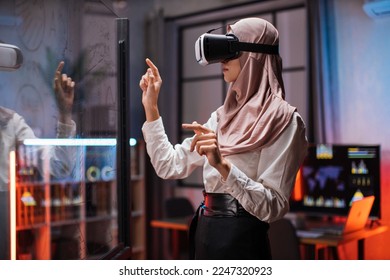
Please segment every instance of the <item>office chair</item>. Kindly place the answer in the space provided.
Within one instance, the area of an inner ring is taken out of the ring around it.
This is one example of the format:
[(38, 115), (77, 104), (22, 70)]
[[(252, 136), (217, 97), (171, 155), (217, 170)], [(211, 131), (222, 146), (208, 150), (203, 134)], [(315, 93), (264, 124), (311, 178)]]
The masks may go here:
[(176, 218), (191, 217), (194, 213), (194, 209), (191, 203), (187, 198), (183, 197), (170, 197), (172, 198), (168, 198), (165, 202), (165, 214), (166, 218)]
[(300, 244), (299, 240), (297, 236), (295, 228), (291, 221), (286, 218), (283, 218), (270, 224), (269, 232), (268, 232), (270, 244), (271, 249), (272, 259), (277, 260), (301, 260)]

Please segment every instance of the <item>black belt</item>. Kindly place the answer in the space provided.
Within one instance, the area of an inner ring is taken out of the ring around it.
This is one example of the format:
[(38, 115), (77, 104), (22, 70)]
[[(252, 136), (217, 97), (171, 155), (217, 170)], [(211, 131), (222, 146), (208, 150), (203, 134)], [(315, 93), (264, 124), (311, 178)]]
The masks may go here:
[(201, 207), (202, 214), (205, 216), (214, 217), (234, 217), (253, 216), (248, 213), (238, 201), (238, 200), (229, 194), (225, 193), (209, 193), (203, 192), (204, 197), (204, 201)]

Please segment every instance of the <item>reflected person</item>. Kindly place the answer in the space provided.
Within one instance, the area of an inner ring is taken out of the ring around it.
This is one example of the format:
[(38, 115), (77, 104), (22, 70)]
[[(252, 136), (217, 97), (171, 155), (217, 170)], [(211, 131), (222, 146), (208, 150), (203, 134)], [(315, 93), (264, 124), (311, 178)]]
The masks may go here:
[[(26, 139), (32, 139), (37, 138), (32, 129), (21, 115), (11, 109), (0, 106), (0, 259), (10, 259), (9, 226), (9, 156), (11, 151), (15, 151), (20, 144)], [(53, 86), (55, 94), (55, 98), (59, 113), (57, 127), (57, 138), (71, 138), (75, 136), (76, 132), (76, 125), (72, 118), (72, 111), (74, 99), (75, 82), (62, 71), (65, 62), (61, 61), (58, 65), (53, 80)], [(49, 149), (50, 165), (50, 171), (52, 176), (57, 177), (63, 177), (71, 174), (75, 161), (75, 149), (71, 147), (53, 146)], [(43, 153), (38, 149), (37, 153), (42, 157)], [(38, 164), (38, 168), (42, 173), (42, 165)]]

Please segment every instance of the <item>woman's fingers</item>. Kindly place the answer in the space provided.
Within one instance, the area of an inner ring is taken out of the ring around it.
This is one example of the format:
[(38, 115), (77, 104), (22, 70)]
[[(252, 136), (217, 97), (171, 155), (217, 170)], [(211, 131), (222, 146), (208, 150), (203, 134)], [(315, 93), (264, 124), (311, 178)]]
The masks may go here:
[(61, 82), (63, 87), (65, 87), (68, 81), (68, 78), (66, 74), (62, 74), (62, 78)]
[(192, 130), (196, 133), (191, 143), (190, 150), (192, 153), (195, 149), (200, 156), (206, 156), (208, 161), (211, 166), (215, 166), (222, 161), (216, 134), (214, 131), (196, 122), (191, 123), (193, 124), (181, 124), (184, 129)]
[(75, 82), (71, 80), (70, 79), (69, 87), (72, 91), (73, 90), (75, 86)]
[(192, 124), (182, 124), (182, 128), (185, 129), (189, 130), (193, 130), (196, 135), (193, 140), (191, 144), (190, 150), (194, 152), (195, 147), (199, 145), (199, 143), (202, 144), (208, 144), (205, 142), (200, 143), (200, 141), (210, 140), (213, 139), (216, 143), (216, 136), (213, 130), (210, 129), (194, 121)]
[(63, 70), (64, 65), (64, 61), (62, 61), (58, 64), (55, 74), (55, 76), (58, 80), (60, 78), (62, 70)]
[(56, 91), (60, 89), (61, 85), (61, 74), (64, 66), (64, 62), (62, 60), (58, 65), (55, 72), (54, 81), (54, 88)]
[(142, 77), (139, 83), (139, 86), (143, 92), (146, 91), (147, 86), (145, 81)]
[(146, 62), (149, 67), (146, 72), (141, 78), (139, 85), (142, 91), (145, 92), (147, 91), (149, 87), (152, 87), (152, 90), (159, 90), (159, 88), (161, 84), (161, 78), (160, 76), (157, 68), (150, 59), (146, 58)]
[(158, 74), (158, 69), (156, 65), (154, 65), (154, 64), (148, 57), (146, 60), (146, 63), (150, 68), (153, 72), (153, 74)]
[[(214, 152), (217, 147), (217, 142), (215, 138), (211, 138), (203, 139), (201, 138), (196, 141), (193, 141), (191, 147), (191, 151), (197, 150), (196, 151), (201, 155), (205, 155), (209, 152)], [(200, 136), (203, 137), (208, 135)]]
[(158, 79), (160, 77), (158, 69), (154, 64), (148, 57), (146, 60), (147, 65), (150, 67), (150, 68), (154, 76)]
[(148, 72), (146, 72), (141, 78), (140, 83), (139, 81), (139, 85), (142, 91), (146, 91), (148, 86), (149, 82)]
[(209, 145), (215, 143), (217, 143), (216, 136), (214, 133), (211, 132), (209, 133), (196, 134), (191, 143), (190, 150), (191, 152), (195, 150), (197, 150), (199, 153), (199, 147), (205, 145)]
[(153, 70), (149, 68), (147, 71), (148, 86), (149, 85), (153, 85), (153, 84), (155, 81), (155, 76), (152, 71)]
[(209, 133), (213, 133), (213, 131), (211, 129), (207, 128), (204, 126), (196, 122), (191, 123), (193, 124), (188, 124), (186, 123), (182, 124), (182, 128), (185, 129), (189, 130), (193, 130), (195, 134)]
[(153, 68), (157, 68), (152, 61), (148, 58), (146, 58), (146, 62), (149, 67)]

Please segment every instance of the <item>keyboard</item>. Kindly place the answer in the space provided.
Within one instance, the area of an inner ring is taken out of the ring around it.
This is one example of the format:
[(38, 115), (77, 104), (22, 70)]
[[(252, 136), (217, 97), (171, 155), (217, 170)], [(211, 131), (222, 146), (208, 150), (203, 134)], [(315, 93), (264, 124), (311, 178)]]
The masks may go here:
[(310, 231), (316, 232), (324, 234), (337, 235), (342, 235), (343, 233), (344, 225), (326, 225), (328, 226), (324, 226), (314, 227), (310, 229)]

